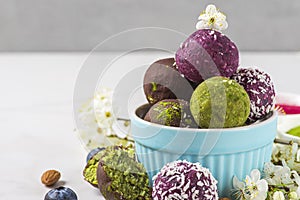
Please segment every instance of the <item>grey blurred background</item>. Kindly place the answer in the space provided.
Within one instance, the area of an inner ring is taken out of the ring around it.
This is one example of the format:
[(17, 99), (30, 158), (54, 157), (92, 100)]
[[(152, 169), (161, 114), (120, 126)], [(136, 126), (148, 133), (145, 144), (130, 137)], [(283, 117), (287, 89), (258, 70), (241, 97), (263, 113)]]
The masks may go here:
[[(224, 32), (238, 45), (241, 50), (254, 51), (300, 51), (300, 42), (298, 38), (300, 34), (300, 0), (228, 0), (224, 1), (190, 0), (0, 0), (0, 51), (89, 51), (102, 41), (110, 36), (125, 30), (141, 27), (160, 27), (173, 29), (177, 31), (189, 34), (195, 31), (195, 24), (200, 13), (208, 4), (213, 3), (228, 15), (229, 29)], [(117, 45), (107, 46), (108, 51), (126, 50), (127, 46), (121, 42)], [(154, 36), (153, 43), (158, 42)]]

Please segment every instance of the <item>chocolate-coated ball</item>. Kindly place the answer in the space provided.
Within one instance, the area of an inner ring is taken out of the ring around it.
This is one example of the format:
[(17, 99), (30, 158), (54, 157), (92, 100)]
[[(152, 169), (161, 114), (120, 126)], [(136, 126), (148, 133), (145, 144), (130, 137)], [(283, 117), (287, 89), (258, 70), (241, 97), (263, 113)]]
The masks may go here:
[(100, 160), (98, 166), (97, 170), (97, 174), (98, 186), (102, 194), (106, 199), (113, 200), (151, 200), (151, 194), (149, 186), (149, 179), (146, 171), (142, 164), (137, 162), (133, 151), (127, 150), (117, 146), (111, 146), (102, 151)]
[(178, 72), (174, 58), (167, 58), (165, 59), (159, 60), (150, 65), (146, 72), (144, 76), (143, 84), (144, 92), (149, 103), (154, 104), (159, 101), (165, 99), (182, 99), (189, 100), (193, 91), (193, 87), (187, 79), (186, 79)]

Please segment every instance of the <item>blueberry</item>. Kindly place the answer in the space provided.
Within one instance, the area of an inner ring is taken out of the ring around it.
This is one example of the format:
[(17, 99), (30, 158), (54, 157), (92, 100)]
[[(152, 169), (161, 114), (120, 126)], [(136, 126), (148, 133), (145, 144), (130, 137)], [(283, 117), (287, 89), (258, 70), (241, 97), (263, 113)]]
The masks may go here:
[(95, 155), (99, 152), (105, 149), (104, 147), (100, 147), (102, 148), (99, 147), (97, 148), (96, 148), (90, 151), (88, 155), (87, 154), (86, 162), (87, 162)]
[(66, 187), (60, 187), (53, 189), (48, 192), (45, 196), (44, 200), (77, 200), (77, 196), (75, 192), (71, 189)]

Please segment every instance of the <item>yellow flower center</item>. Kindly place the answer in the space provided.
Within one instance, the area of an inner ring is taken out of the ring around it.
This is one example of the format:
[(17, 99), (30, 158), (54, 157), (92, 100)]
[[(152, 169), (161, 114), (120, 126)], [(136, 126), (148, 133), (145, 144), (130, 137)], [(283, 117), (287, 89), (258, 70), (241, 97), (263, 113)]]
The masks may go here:
[(110, 112), (106, 112), (105, 115), (108, 119), (111, 115), (111, 113)]
[(215, 22), (215, 18), (213, 17), (211, 17), (209, 21), (210, 24), (213, 24)]

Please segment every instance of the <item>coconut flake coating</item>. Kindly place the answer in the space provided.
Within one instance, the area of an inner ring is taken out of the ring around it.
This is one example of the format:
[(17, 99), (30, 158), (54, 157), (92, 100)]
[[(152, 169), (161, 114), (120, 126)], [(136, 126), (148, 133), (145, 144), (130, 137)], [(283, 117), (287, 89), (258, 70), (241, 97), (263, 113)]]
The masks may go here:
[(208, 29), (200, 29), (195, 32), (187, 38), (176, 52), (176, 63), (178, 67), (178, 71), (191, 81), (199, 84), (204, 80), (214, 76), (221, 76), (228, 77), (232, 76), (237, 69), (239, 64), (239, 55), (238, 50), (236, 46), (228, 37), (221, 33), (217, 31)]
[(185, 161), (176, 161), (165, 165), (158, 174), (153, 177), (153, 187), (152, 196), (154, 200), (178, 199), (179, 200), (199, 200), (197, 199), (206, 200), (214, 200), (218, 199), (217, 186), (217, 182), (208, 169), (203, 167), (198, 163), (193, 163), (183, 160)]
[(241, 85), (242, 85), (248, 94), (250, 99), (250, 114), (248, 118), (248, 122), (254, 122), (262, 118), (271, 112), (274, 107), (275, 103), (275, 92), (274, 85), (271, 79), (270, 75), (256, 68), (240, 68), (231, 78), (235, 80)]

